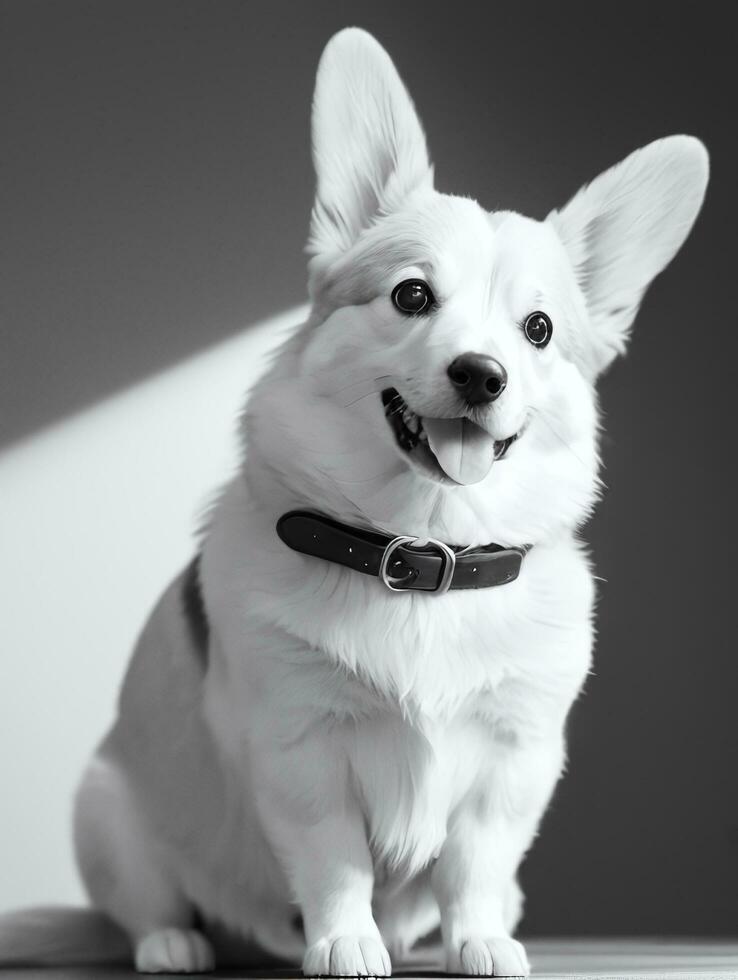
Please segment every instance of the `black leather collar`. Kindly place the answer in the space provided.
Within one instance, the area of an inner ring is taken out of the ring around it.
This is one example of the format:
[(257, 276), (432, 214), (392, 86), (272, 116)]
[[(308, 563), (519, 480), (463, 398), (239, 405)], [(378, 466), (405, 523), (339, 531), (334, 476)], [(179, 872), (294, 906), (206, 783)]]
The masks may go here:
[(391, 536), (349, 526), (317, 513), (295, 510), (284, 514), (277, 522), (276, 529), (281, 540), (292, 549), (301, 553), (341, 564), (361, 573), (379, 577), (391, 591), (421, 591), (439, 594), (451, 589), (477, 589), (507, 584), (518, 577), (522, 561), (530, 545), (508, 548), (495, 544), (472, 548), (452, 547), (436, 539), (421, 540), (412, 536)]

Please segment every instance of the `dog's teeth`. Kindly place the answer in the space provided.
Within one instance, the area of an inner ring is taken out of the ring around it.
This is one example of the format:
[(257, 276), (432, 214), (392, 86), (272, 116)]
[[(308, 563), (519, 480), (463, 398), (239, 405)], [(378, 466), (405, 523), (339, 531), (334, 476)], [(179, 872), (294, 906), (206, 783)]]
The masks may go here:
[(421, 429), (421, 423), (419, 418), (415, 413), (408, 409), (402, 415), (405, 426), (414, 437), (418, 436)]
[(395, 431), (395, 436), (399, 445), (404, 451), (409, 453), (417, 447), (420, 442), (427, 443), (427, 437), (424, 432), (421, 418), (410, 408), (400, 394), (396, 392), (392, 397), (387, 397), (384, 410), (386, 418), (390, 421)]

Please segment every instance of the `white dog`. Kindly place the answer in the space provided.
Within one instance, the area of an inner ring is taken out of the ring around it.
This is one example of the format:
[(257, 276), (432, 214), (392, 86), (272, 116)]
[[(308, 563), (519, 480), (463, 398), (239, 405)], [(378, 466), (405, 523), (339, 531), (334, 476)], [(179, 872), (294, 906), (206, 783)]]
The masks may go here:
[(564, 766), (564, 722), (591, 664), (593, 583), (578, 531), (598, 496), (596, 377), (622, 351), (644, 290), (681, 247), (701, 206), (708, 175), (707, 151), (694, 137), (674, 136), (639, 149), (541, 222), (436, 192), (421, 125), (388, 55), (368, 34), (349, 28), (330, 40), (319, 66), (313, 111), (313, 142), (318, 184), (309, 243), (311, 316), (284, 345), (250, 397), (242, 425), (246, 462), (212, 509), (198, 559), (169, 587), (146, 626), (123, 686), (119, 717), (90, 765), (77, 798), (75, 835), (80, 867), (95, 909), (50, 916), (37, 927), (20, 913), (4, 921), (0, 959), (79, 960), (129, 952), (141, 972), (206, 970), (233, 937), (244, 937), (313, 975), (388, 975), (416, 941), (440, 924), (449, 972), (493, 976), (524, 975), (530, 971), (523, 947), (512, 936), (522, 908), (516, 873)]

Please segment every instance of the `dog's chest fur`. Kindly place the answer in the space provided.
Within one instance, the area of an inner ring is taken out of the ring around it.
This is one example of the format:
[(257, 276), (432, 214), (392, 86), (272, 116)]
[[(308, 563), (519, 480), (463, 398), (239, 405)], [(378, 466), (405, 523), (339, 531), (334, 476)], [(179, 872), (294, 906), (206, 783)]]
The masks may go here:
[(378, 882), (412, 876), (436, 858), (445, 839), (455, 810), (464, 797), (482, 787), (485, 795), (493, 794), (510, 752), (510, 745), (495, 736), (493, 727), (471, 713), (443, 722), (422, 719), (415, 722), (394, 716), (388, 712), (353, 726), (346, 742), (353, 779), (365, 814)]
[(483, 785), (493, 795), (516, 753), (542, 742), (558, 753), (562, 723), (589, 667), (592, 578), (580, 549), (572, 540), (530, 552), (518, 582), (496, 588), (435, 596), (390, 593), (375, 579), (289, 551), (277, 538), (270, 519), (246, 504), (244, 488), (236, 482), (225, 495), (211, 528), (203, 558), (205, 590), (229, 671), (222, 695), (230, 700), (233, 710), (213, 711), (222, 718), (248, 717), (247, 731), (230, 733), (236, 742), (257, 737), (263, 745), (300, 741), (318, 722), (347, 766), (369, 828), (371, 846), (379, 867), (413, 874), (435, 856), (445, 837), (450, 816), (463, 797)]

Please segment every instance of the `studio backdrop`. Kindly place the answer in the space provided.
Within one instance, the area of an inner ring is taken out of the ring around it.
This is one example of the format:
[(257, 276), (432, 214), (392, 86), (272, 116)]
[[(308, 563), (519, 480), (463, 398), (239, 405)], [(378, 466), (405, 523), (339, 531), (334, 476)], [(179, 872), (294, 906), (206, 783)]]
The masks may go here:
[(319, 54), (330, 35), (349, 23), (367, 28), (388, 48), (413, 96), (429, 137), (439, 190), (474, 195), (485, 208), (514, 209), (538, 218), (567, 200), (582, 183), (651, 139), (681, 131), (701, 137), (712, 154), (712, 178), (704, 209), (685, 247), (645, 297), (627, 358), (615, 364), (602, 384), (604, 500), (585, 531), (599, 579), (598, 634), (593, 673), (569, 720), (570, 766), (522, 872), (528, 898), (524, 934), (736, 934), (738, 857), (738, 736), (736, 730), (734, 376), (738, 348), (735, 303), (735, 120), (732, 30), (719, 3), (680, 4), (299, 2), (7, 0), (0, 5), (0, 216), (0, 784), (0, 908), (80, 899), (68, 829), (72, 794), (85, 760), (112, 717), (116, 692), (136, 631), (163, 584), (191, 555), (197, 516), (235, 463), (234, 422), (242, 396), (260, 369), (264, 352), (301, 316), (306, 299), (304, 246), (313, 189), (309, 144), (310, 95)]

